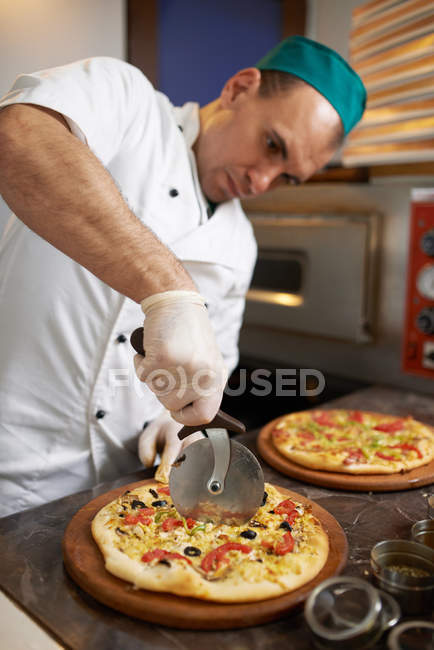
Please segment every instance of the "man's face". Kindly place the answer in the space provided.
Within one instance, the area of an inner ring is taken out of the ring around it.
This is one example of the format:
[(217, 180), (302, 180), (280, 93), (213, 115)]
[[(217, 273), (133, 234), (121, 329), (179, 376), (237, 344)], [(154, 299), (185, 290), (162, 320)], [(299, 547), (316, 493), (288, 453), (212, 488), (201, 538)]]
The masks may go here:
[(325, 165), (334, 153), (335, 146), (333, 142), (341, 120), (336, 111), (320, 93), (307, 84), (298, 85), (288, 91), (266, 98), (258, 95), (260, 72), (253, 67), (238, 73), (227, 82), (218, 101), (201, 109), (201, 134), (194, 146), (202, 189), (207, 198), (217, 203), (237, 197), (242, 198), (259, 195), (278, 186), (303, 182)]

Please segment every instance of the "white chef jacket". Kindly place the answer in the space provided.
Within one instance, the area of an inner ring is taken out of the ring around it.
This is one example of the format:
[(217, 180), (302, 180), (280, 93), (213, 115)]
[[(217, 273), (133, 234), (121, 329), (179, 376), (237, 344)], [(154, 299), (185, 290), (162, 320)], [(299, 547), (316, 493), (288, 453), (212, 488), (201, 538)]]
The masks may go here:
[[(135, 378), (129, 335), (144, 319), (139, 305), (115, 291), (30, 230), (12, 214), (0, 243), (0, 516), (28, 508), (139, 469), (136, 439), (144, 424), (158, 415), (162, 407), (152, 392)], [(208, 303), (209, 313), (220, 348), (230, 371), (237, 364), (237, 346), (245, 299), (256, 256), (256, 246), (251, 227), (236, 199), (219, 205), (211, 219), (199, 183), (194, 155), (191, 148), (199, 132), (199, 106), (193, 102), (175, 109), (166, 96), (156, 91), (138, 69), (124, 62), (106, 57), (99, 57), (32, 74), (19, 75), (10, 92), (0, 102), (0, 108), (15, 103), (32, 103), (61, 112), (75, 136), (85, 142), (111, 174), (132, 210), (180, 259)]]

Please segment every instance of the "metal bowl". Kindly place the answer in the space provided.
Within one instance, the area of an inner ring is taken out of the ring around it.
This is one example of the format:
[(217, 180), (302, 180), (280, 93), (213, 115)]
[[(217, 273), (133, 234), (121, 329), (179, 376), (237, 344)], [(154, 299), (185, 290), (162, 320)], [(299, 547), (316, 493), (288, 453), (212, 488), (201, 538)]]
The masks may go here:
[(325, 580), (314, 589), (306, 601), (304, 615), (310, 630), (315, 647), (321, 650), (335, 649), (349, 650), (359, 650), (370, 647), (378, 640), (385, 631), (397, 623), (400, 617), (400, 609), (393, 597), (386, 593), (376, 589), (368, 582), (356, 577), (337, 576)]
[(380, 588), (394, 596), (399, 603), (404, 613), (409, 614), (416, 614), (432, 611), (434, 600), (434, 550), (418, 542), (403, 540), (386, 540), (375, 545), (371, 552), (371, 566), (374, 581)]
[(434, 637), (434, 623), (424, 621), (412, 620), (414, 621), (405, 622), (398, 625), (390, 632), (387, 642), (387, 647), (391, 650), (418, 650), (432, 648)]
[(428, 519), (424, 520), (417, 521), (412, 527), (411, 532), (411, 537), (413, 541), (421, 543), (426, 545), (433, 549), (434, 549), (434, 519)]
[(431, 494), (428, 498), (428, 517), (433, 518), (434, 518), (434, 494)]

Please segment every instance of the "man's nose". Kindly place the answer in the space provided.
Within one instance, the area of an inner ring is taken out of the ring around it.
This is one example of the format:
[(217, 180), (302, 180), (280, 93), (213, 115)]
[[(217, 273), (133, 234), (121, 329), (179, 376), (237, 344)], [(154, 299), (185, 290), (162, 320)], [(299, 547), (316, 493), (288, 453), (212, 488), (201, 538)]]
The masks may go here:
[(271, 186), (273, 182), (280, 172), (274, 165), (272, 166), (266, 165), (268, 166), (256, 166), (251, 168), (248, 172), (251, 194), (258, 195), (267, 191)]

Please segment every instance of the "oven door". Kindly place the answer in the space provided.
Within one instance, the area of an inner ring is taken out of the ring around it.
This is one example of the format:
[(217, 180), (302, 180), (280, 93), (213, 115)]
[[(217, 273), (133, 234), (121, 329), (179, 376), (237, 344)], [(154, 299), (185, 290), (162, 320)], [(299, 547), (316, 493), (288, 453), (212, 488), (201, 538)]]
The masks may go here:
[(262, 214), (249, 214), (258, 244), (258, 256), (251, 287), (247, 295), (245, 321), (246, 325), (260, 325), (305, 334), (362, 343), (372, 340), (375, 299), (375, 282), (377, 255), (379, 217), (375, 214), (301, 216)]

